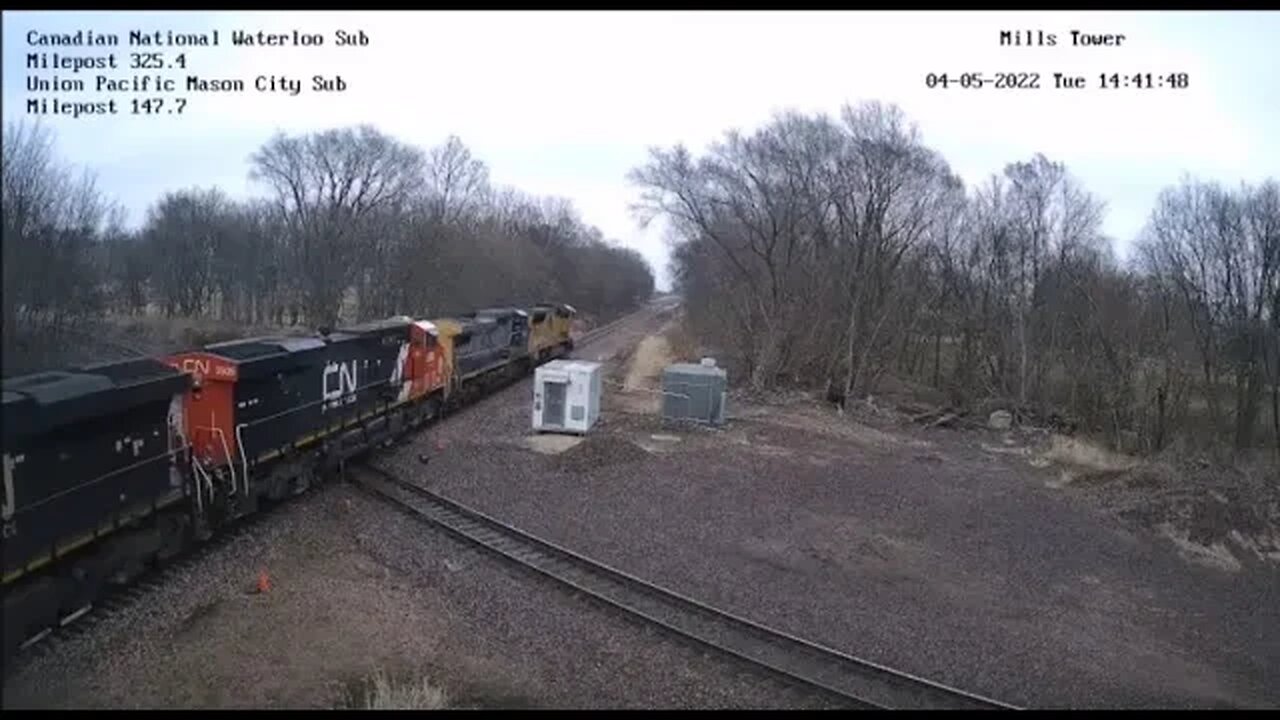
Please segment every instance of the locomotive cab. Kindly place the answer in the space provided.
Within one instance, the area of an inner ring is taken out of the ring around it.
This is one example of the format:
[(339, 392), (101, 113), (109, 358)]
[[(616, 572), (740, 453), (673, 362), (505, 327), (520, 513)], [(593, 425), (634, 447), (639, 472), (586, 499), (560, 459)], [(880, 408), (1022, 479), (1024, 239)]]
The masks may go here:
[(576, 312), (571, 306), (557, 303), (541, 303), (532, 307), (529, 314), (529, 351), (536, 363), (541, 363), (555, 357), (562, 357), (572, 350), (571, 325), (572, 319)]

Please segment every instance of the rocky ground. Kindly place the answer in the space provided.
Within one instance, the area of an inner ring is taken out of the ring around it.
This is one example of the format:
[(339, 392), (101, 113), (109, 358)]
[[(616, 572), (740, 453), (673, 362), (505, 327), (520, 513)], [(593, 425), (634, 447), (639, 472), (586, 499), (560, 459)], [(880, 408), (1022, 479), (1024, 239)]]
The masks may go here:
[[(683, 345), (658, 330), (665, 318), (654, 318), (580, 350), (579, 357), (610, 362), (603, 419), (586, 439), (529, 433), (530, 382), (522, 382), (381, 455), (378, 463), (520, 527), (691, 596), (856, 655), (1016, 704), (1040, 707), (1267, 707), (1280, 705), (1280, 573), (1263, 558), (1213, 564), (1159, 533), (1159, 522), (1138, 522), (1089, 493), (1080, 453), (1010, 431), (922, 429), (877, 412), (840, 414), (806, 399), (732, 402), (726, 427), (666, 426), (657, 416), (656, 374)], [(804, 707), (799, 698), (729, 665), (467, 550), (348, 487), (337, 485), (291, 504), (257, 530), (215, 554), (192, 575), (162, 587), (152, 602), (117, 616), (6, 678), (5, 707), (329, 707), (347, 705), (360, 680), (379, 670), (410, 679), (427, 678), (461, 707)], [(268, 593), (251, 592), (264, 567), (272, 582)]]
[[(772, 682), (741, 673), (738, 667), (563, 593), (558, 587), (516, 573), (401, 515), (347, 485), (330, 485), (277, 509), (272, 517), (148, 596), (147, 601), (109, 615), (91, 630), (5, 673), (5, 708), (320, 708), (380, 705), (366, 697), (368, 687), (387, 678), (444, 690), (448, 707), (648, 708), (653, 707), (805, 707), (804, 701)], [(640, 329), (623, 328), (616, 336), (583, 349), (606, 357), (654, 329), (645, 318)], [(483, 426), (485, 411), (476, 407), (455, 420)], [(257, 592), (261, 572), (266, 572), (268, 592)], [(433, 707), (440, 698), (421, 692)]]
[(668, 427), (657, 418), (656, 376), (672, 343), (650, 336), (612, 370), (603, 422), (584, 440), (530, 437), (522, 402), (486, 409), (484, 426), (444, 425), (431, 433), (438, 449), (425, 472), (406, 452), (395, 467), (466, 503), (641, 576), (783, 629), (895, 667), (1018, 704), (1063, 707), (1253, 707), (1279, 704), (1280, 574), (1262, 558), (1233, 568), (1208, 563), (1168, 537), (1160, 523), (1131, 523), (1066, 479), (1091, 476), (1089, 453), (1057, 442), (1042, 447), (1012, 431), (922, 429), (876, 413), (843, 415), (803, 398), (773, 403), (736, 402), (726, 428)]

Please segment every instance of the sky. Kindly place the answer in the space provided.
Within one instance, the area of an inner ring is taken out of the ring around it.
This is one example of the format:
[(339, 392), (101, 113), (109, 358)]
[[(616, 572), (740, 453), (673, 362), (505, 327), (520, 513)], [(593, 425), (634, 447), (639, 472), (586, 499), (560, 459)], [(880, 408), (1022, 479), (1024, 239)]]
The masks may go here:
[[(1161, 191), (1187, 174), (1232, 185), (1280, 176), (1280, 42), (1280, 12), (789, 12), (430, 12), (25, 12), (3, 13), (3, 120), (37, 120), (55, 130), (60, 156), (97, 173), (102, 189), (128, 209), (131, 226), (144, 222), (147, 207), (166, 191), (215, 185), (239, 199), (266, 192), (248, 179), (249, 155), (275, 132), (300, 133), (365, 123), (426, 150), (456, 134), (490, 169), (491, 181), (537, 195), (566, 197), (607, 237), (641, 252), (667, 288), (667, 249), (661, 225), (642, 230), (628, 208), (640, 195), (625, 175), (646, 160), (648, 148), (684, 144), (699, 154), (731, 128), (750, 132), (784, 109), (837, 114), (842, 106), (870, 99), (896, 103), (969, 185), (1039, 152), (1063, 164), (1108, 207), (1104, 227), (1123, 258)], [(177, 81), (178, 91), (160, 94), (173, 110), (179, 97), (188, 100), (181, 114), (131, 115), (128, 100), (155, 94), (96, 93), (95, 75), (118, 79), (157, 72), (128, 69), (131, 53), (163, 52), (167, 63), (184, 53), (186, 66), (158, 73)], [(928, 88), (927, 74), (1040, 73), (1040, 89)], [(115, 55), (119, 70), (28, 70), (27, 56), (39, 52), (85, 57)], [(90, 103), (116, 98), (120, 114), (70, 116), (27, 114), (32, 97)], [(230, 43), (232, 31), (321, 34), (320, 47), (237, 47)], [(130, 32), (219, 33), (219, 47), (135, 47), (128, 40)], [(1097, 88), (1101, 74), (1187, 74), (1188, 88)], [(31, 38), (80, 31), (120, 36), (116, 47), (35, 46)], [(245, 80), (241, 93), (189, 93), (182, 87), (187, 75)], [(86, 79), (86, 92), (32, 93), (28, 77), (51, 77)], [(1055, 34), (1056, 45), (1001, 47), (1003, 30)], [(303, 81), (298, 95), (255, 91), (258, 75)], [(1073, 47), (1071, 31), (1125, 36), (1119, 46)], [(1086, 76), (1085, 89), (1055, 89), (1053, 73)], [(343, 79), (345, 92), (313, 91), (316, 76)], [(338, 30), (368, 44), (337, 46)]]

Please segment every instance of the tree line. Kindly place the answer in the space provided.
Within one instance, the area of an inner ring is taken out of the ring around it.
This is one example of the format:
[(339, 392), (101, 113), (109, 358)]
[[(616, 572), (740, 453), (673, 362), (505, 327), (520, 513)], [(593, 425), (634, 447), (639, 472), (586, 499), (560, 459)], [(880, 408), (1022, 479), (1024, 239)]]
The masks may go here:
[(844, 108), (839, 117), (786, 112), (753, 133), (729, 132), (697, 157), (683, 146), (656, 149), (630, 176), (643, 195), (636, 208), (641, 221), (664, 217), (676, 230), (671, 269), (694, 330), (723, 350), (756, 390), (796, 384), (822, 390), (835, 401), (871, 394), (888, 373), (943, 390), (954, 407), (972, 409), (1002, 403), (1024, 418), (1085, 429), (1128, 451), (1156, 452), (1171, 444), (1248, 448), (1270, 443), (1280, 449), (1280, 185), (1275, 180), (1229, 187), (1188, 177), (1163, 191), (1125, 263), (1101, 230), (1106, 207), (1060, 164), (1040, 155), (1009, 165), (977, 187), (967, 187), (896, 106), (871, 102)]
[(525, 305), (548, 300), (568, 303), (595, 317), (621, 314), (653, 293), (654, 275), (639, 253), (608, 241), (597, 228), (585, 224), (568, 200), (535, 197), (490, 183), (488, 168), (455, 136), (426, 152), (367, 126), (271, 137), (249, 159), (249, 175), (266, 190), (260, 198), (237, 202), (215, 187), (182, 189), (165, 194), (151, 206), (140, 229), (126, 229), (123, 209), (98, 188), (93, 175), (58, 159), (52, 134), (39, 126), (10, 123), (3, 138), (3, 233), (5, 350), (11, 360), (17, 341), (111, 314), (227, 319), (244, 325), (325, 326), (398, 314), (443, 315), (496, 304)]

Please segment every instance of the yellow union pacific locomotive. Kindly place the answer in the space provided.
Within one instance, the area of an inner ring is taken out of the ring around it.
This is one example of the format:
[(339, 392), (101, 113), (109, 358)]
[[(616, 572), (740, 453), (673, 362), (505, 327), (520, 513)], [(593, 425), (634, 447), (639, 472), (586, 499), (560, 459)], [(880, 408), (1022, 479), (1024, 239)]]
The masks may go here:
[(544, 303), (531, 307), (529, 351), (536, 364), (552, 357), (572, 351), (573, 345), (570, 333), (572, 321), (577, 312), (572, 306), (565, 304)]

